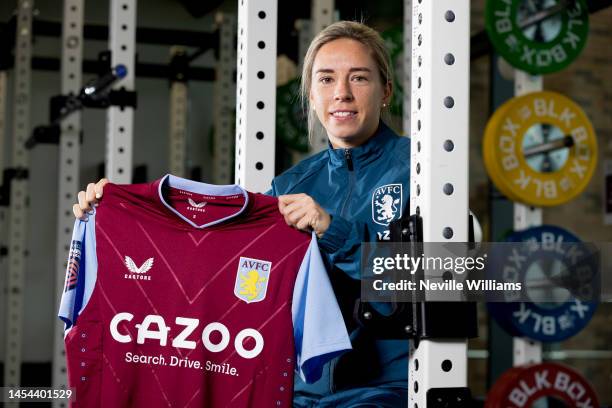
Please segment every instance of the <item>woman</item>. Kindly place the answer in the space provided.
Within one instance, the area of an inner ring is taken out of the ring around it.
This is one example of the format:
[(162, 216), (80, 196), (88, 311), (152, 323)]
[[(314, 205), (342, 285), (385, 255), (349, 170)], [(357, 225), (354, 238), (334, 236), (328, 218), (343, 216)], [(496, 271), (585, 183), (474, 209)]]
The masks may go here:
[[(398, 136), (380, 119), (392, 96), (391, 72), (388, 53), (380, 36), (376, 31), (360, 23), (341, 21), (327, 27), (314, 38), (307, 52), (303, 65), (301, 95), (308, 112), (309, 133), (312, 138), (317, 118), (328, 135), (329, 148), (301, 162), (274, 179), (269, 193), (278, 197), (280, 211), (288, 224), (302, 230), (314, 230), (319, 238), (319, 247), (327, 263), (329, 274), (353, 344), (353, 350), (328, 364), (321, 379), (314, 384), (305, 384), (296, 376), (295, 383), (294, 407), (326, 406), (333, 407), (398, 407), (407, 405), (407, 370), (408, 342), (397, 340), (376, 340), (372, 334), (356, 327), (353, 318), (354, 303), (360, 294), (359, 281), (360, 271), (359, 262), (361, 242), (389, 239), (389, 223), (408, 209), (410, 144), (408, 139)], [(77, 194), (79, 203), (74, 206), (75, 217), (82, 219), (102, 195), (105, 179)]]

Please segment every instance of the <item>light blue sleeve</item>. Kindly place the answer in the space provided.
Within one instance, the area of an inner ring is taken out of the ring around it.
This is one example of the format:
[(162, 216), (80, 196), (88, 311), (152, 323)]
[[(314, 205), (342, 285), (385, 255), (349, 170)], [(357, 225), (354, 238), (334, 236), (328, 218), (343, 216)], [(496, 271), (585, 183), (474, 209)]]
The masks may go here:
[(97, 261), (96, 246), (95, 223), (95, 210), (94, 213), (90, 214), (87, 221), (76, 220), (74, 225), (67, 265), (66, 278), (61, 300), (58, 316), (65, 324), (65, 330), (70, 329), (77, 321), (77, 319), (86, 306), (92, 294), (97, 278), (97, 270), (98, 266)]
[(351, 345), (347, 330), (318, 248), (316, 237), (313, 232), (311, 242), (302, 262), (294, 287), (292, 310), (296, 356), (296, 371), (306, 383), (313, 383), (320, 378), (324, 364), (338, 355), (351, 349)]

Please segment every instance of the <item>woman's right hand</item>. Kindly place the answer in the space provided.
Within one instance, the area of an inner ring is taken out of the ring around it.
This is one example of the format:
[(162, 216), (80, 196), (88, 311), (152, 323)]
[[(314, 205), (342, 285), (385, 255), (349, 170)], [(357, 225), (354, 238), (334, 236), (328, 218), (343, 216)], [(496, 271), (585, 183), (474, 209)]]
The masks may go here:
[(102, 197), (104, 185), (108, 183), (108, 179), (104, 178), (95, 183), (89, 183), (86, 188), (86, 191), (80, 191), (77, 196), (79, 202), (73, 205), (73, 212), (76, 218), (85, 221), (87, 218), (87, 213), (92, 211), (92, 207), (95, 206)]

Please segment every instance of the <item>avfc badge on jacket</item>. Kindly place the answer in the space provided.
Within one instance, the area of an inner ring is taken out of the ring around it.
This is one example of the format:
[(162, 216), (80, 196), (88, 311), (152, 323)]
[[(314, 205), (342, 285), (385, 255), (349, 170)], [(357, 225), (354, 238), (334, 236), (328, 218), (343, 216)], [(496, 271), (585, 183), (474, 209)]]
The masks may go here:
[(402, 192), (402, 184), (388, 184), (375, 189), (372, 195), (372, 218), (375, 223), (380, 225), (387, 226), (394, 220), (401, 218), (403, 205)]
[(259, 302), (265, 299), (271, 269), (272, 265), (271, 262), (244, 257), (240, 257), (236, 278), (234, 290), (235, 296), (247, 303)]

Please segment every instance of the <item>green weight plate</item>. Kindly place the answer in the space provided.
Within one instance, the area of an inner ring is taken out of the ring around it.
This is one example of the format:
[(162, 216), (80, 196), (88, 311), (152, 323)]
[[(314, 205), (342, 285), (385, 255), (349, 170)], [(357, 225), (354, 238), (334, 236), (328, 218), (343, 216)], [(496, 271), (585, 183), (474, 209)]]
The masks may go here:
[[(520, 0), (516, 1), (500, 0), (488, 0), (486, 4), (485, 17), (485, 25), (490, 39), (495, 49), (512, 65), (517, 68), (532, 74), (543, 74), (555, 72), (562, 70), (578, 57), (586, 42), (589, 30), (588, 15), (588, 9), (585, 0), (570, 1), (564, 6), (565, 2), (554, 0)], [(548, 14), (547, 18), (542, 17)]]
[(305, 113), (302, 108), (299, 98), (299, 93), (300, 83), (299, 79), (295, 79), (277, 89), (276, 133), (279, 138), (289, 147), (299, 152), (307, 153), (309, 149), (307, 118)]

